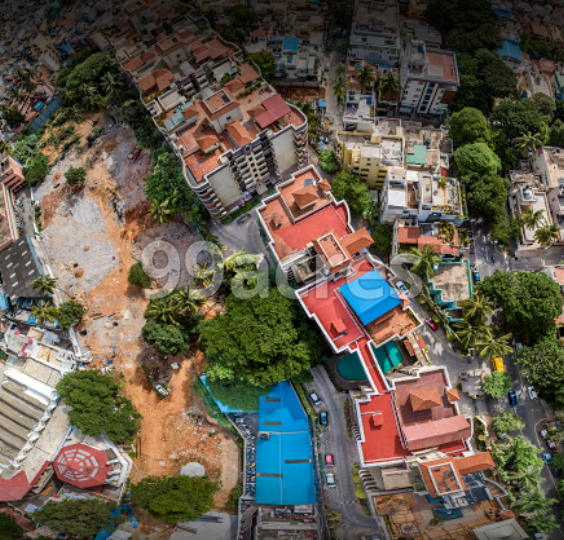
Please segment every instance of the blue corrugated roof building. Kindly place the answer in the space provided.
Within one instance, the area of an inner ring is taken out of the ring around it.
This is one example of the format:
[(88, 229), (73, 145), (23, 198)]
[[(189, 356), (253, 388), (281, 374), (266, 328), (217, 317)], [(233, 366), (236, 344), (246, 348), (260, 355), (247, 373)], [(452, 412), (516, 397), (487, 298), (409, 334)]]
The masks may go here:
[(512, 40), (508, 39), (504, 39), (500, 48), (498, 48), (498, 52), (504, 60), (512, 60), (516, 61), (521, 62), (522, 58), (521, 52), (518, 43)]
[(343, 285), (338, 289), (347, 302), (360, 319), (363, 324), (366, 325), (381, 317), (402, 303), (397, 293), (376, 269), (375, 269), (350, 282)]
[(260, 504), (287, 505), (315, 504), (316, 500), (313, 465), (313, 454), (307, 417), (292, 386), (288, 383), (280, 383), (274, 387), (269, 395), (259, 397), (259, 432), (268, 432), (268, 439), (258, 437), (257, 441), (256, 484), (255, 501)]

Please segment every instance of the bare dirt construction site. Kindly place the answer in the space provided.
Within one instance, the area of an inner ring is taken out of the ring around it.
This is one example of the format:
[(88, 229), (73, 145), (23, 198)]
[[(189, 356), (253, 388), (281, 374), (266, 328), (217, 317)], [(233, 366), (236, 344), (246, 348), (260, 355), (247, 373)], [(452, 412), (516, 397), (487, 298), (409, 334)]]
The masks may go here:
[[(88, 311), (78, 329), (82, 341), (92, 353), (94, 366), (101, 368), (112, 362), (113, 372), (124, 383), (124, 391), (144, 417), (136, 445), (138, 453), (132, 475), (132, 482), (148, 475), (178, 474), (181, 466), (195, 460), (203, 464), (209, 477), (222, 483), (216, 498), (217, 508), (224, 508), (240, 476), (239, 450), (235, 439), (214, 424), (197, 394), (191, 389), (190, 384), (203, 365), (202, 354), (195, 352), (169, 360), (162, 368), (172, 373), (168, 387), (170, 396), (161, 400), (149, 383), (141, 364), (155, 361), (155, 352), (146, 345), (139, 334), (145, 321), (143, 315), (148, 302), (148, 294), (128, 283), (128, 272), (146, 245), (155, 240), (165, 240), (175, 246), (182, 262), (188, 246), (200, 239), (180, 219), (160, 226), (148, 215), (149, 205), (143, 190), (143, 180), (150, 170), (148, 152), (144, 150), (135, 162), (128, 161), (128, 155), (137, 143), (129, 127), (101, 120), (102, 137), (79, 155), (73, 150), (57, 162), (45, 180), (35, 191), (35, 199), (41, 204), (43, 229), (41, 247), (52, 273), (59, 278), (59, 287), (69, 295), (74, 295), (87, 306)], [(63, 175), (71, 167), (83, 167), (88, 174), (84, 187), (68, 186)], [(188, 277), (186, 270), (181, 268), (178, 284), (186, 285)], [(174, 360), (178, 363), (178, 370), (170, 368)]]

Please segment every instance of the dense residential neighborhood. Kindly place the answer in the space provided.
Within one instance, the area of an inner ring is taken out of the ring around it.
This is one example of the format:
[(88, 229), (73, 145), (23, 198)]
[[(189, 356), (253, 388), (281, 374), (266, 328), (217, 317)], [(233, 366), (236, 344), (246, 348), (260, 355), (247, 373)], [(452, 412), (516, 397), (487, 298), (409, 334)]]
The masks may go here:
[(130, 0), (20, 2), (0, 3), (0, 540), (59, 538), (209, 540), (447, 540), (553, 540), (564, 538), (564, 33), (564, 0), (530, 3), (514, 0)]

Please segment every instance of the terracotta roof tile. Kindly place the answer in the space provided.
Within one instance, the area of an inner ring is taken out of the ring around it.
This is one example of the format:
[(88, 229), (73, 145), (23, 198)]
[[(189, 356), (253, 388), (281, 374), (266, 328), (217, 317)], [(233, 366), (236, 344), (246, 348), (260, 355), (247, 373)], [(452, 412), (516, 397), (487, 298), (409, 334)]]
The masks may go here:
[(477, 472), (493, 469), (495, 465), (489, 452), (482, 452), (469, 456), (456, 459), (456, 466), (457, 468), (463, 476)]
[(452, 403), (458, 401), (460, 398), (458, 391), (456, 388), (447, 388), (445, 391), (446, 396), (449, 402)]
[(413, 411), (419, 411), (439, 406), (442, 404), (439, 392), (437, 388), (415, 388), (410, 393), (410, 400)]
[(351, 256), (352, 256), (358, 253), (362, 250), (372, 245), (374, 241), (367, 229), (364, 227), (359, 229), (353, 233), (341, 239), (341, 243)]
[(403, 244), (401, 243), (408, 244), (416, 244), (419, 237), (419, 226), (411, 227), (398, 227), (397, 238), (398, 243)]
[(238, 120), (228, 125), (226, 129), (235, 142), (239, 147), (243, 146), (252, 142), (253, 138), (247, 130)]

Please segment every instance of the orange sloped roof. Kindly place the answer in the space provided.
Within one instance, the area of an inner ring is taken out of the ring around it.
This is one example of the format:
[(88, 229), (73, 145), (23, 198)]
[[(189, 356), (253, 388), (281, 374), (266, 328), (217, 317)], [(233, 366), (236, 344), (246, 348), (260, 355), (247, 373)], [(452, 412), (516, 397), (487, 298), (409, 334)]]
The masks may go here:
[(219, 143), (219, 139), (214, 135), (206, 135), (196, 140), (197, 143), (203, 152), (204, 151), (216, 144)]
[(341, 239), (341, 243), (351, 256), (372, 245), (374, 241), (368, 231), (365, 227), (357, 230), (353, 233)]
[(128, 70), (133, 71), (139, 68), (144, 62), (142, 56), (144, 55), (138, 55), (123, 65), (124, 68)]
[(241, 82), (239, 78), (236, 78), (226, 83), (225, 86), (230, 92), (234, 93), (244, 88), (244, 84)]
[(319, 182), (318, 183), (319, 188), (323, 190), (325, 192), (330, 190), (331, 188), (331, 186), (329, 182), (325, 179), (324, 179)]
[(312, 185), (308, 185), (301, 189), (294, 192), (293, 195), (294, 200), (299, 208), (301, 209), (316, 201), (319, 197), (316, 188)]
[(410, 400), (413, 411), (418, 411), (440, 406), (442, 401), (437, 388), (415, 388), (410, 393)]
[(456, 460), (456, 466), (462, 476), (491, 469), (495, 467), (493, 460), (489, 452), (482, 452), (469, 456), (460, 458)]
[(448, 388), (445, 390), (445, 394), (449, 402), (452, 403), (458, 401), (460, 398), (458, 391), (456, 388)]
[(420, 469), (423, 479), (431, 497), (436, 497), (465, 490), (466, 486), (455, 466), (453, 457), (448, 457), (420, 464)]
[(155, 80), (155, 76), (153, 74), (149, 74), (149, 75), (139, 81), (139, 86), (140, 86), (142, 90), (146, 91), (150, 89), (155, 86), (156, 82)]
[(244, 126), (237, 120), (226, 127), (228, 132), (239, 147), (243, 146), (252, 142), (253, 138)]
[(259, 78), (258, 74), (250, 64), (245, 64), (240, 67), (241, 75), (239, 79), (244, 85), (255, 80)]
[(411, 244), (417, 244), (419, 236), (419, 227), (415, 226), (416, 227), (398, 227), (397, 238), (398, 243)]
[(156, 81), (159, 91), (161, 91), (169, 87), (170, 83), (175, 78), (171, 71), (165, 68), (162, 68), (155, 73), (155, 77)]

